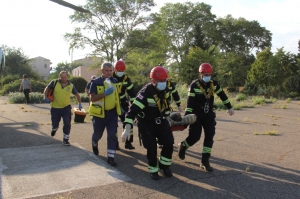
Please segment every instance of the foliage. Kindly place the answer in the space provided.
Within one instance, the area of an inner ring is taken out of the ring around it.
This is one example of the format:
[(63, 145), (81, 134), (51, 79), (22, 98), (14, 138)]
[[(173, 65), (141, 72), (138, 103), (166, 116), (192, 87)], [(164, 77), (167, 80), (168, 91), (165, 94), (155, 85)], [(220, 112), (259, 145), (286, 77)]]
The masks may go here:
[(85, 87), (86, 89), (87, 82), (84, 78), (80, 77), (73, 77), (69, 79), (70, 81), (75, 87), (79, 93), (84, 93), (85, 91)]
[[(101, 57), (111, 62), (115, 61), (115, 55), (118, 58), (124, 58), (128, 51), (129, 51), (127, 41), (136, 39), (131, 36), (132, 31), (143, 25), (145, 23), (150, 19), (146, 16), (146, 12), (150, 11), (153, 6), (155, 5), (153, 0), (138, 0), (140, 1), (132, 0), (123, 1), (117, 0), (87, 0), (84, 8), (91, 11), (92, 15), (84, 13), (76, 12), (72, 15), (70, 17), (73, 23), (78, 23), (83, 25), (83, 28), (76, 28), (74, 32), (65, 34), (65, 38), (70, 44), (70, 50), (77, 48), (83, 48), (87, 46), (91, 46), (94, 49), (93, 54)], [(91, 32), (96, 34), (91, 36)]]
[[(287, 93), (289, 93), (293, 95), (292, 93), (300, 93), (300, 79), (299, 75), (292, 75), (294, 76), (287, 77), (283, 83), (283, 87)], [(295, 97), (298, 95), (294, 96)]]
[(19, 75), (13, 74), (15, 75), (7, 75), (1, 78), (0, 83), (1, 86), (3, 86), (12, 82), (20, 78)]
[(28, 57), (24, 54), (22, 49), (20, 48), (17, 49), (17, 48), (12, 47), (12, 48), (5, 46), (4, 47), (6, 54), (5, 66), (6, 65), (3, 75), (4, 76), (10, 75), (8, 74), (14, 75), (18, 74), (20, 78), (24, 74), (26, 74), (28, 78), (32, 79), (41, 80), (41, 78), (39, 74), (32, 69), (28, 62)]
[[(22, 79), (18, 79), (8, 84), (4, 85), (0, 91), (0, 95), (4, 95), (9, 93), (11, 92), (15, 92), (19, 91), (20, 86)], [(47, 84), (46, 83), (42, 81), (30, 80), (32, 86), (32, 90), (35, 92), (38, 92), (43, 93), (44, 90)]]
[(77, 63), (73, 62), (74, 63), (63, 62), (59, 62), (61, 63), (58, 63), (56, 67), (53, 69), (55, 70), (55, 74), (57, 74), (57, 75), (54, 79), (58, 77), (60, 72), (63, 71), (67, 71), (68, 75), (70, 76), (72, 74), (72, 70), (82, 65), (81, 63)]
[[(24, 94), (20, 92), (12, 92), (8, 94), (8, 97), (9, 103), (15, 104), (20, 103), (25, 103), (26, 101)], [(29, 94), (30, 102), (33, 103), (43, 103), (44, 101), (44, 95), (41, 93), (37, 92), (33, 92)]]
[(252, 98), (252, 100), (253, 104), (258, 105), (265, 105), (266, 103), (266, 99), (263, 97), (256, 97), (258, 96)]
[[(200, 78), (199, 77), (199, 68), (200, 64), (205, 62), (210, 63), (213, 67), (215, 63), (215, 58), (208, 52), (203, 50), (198, 47), (194, 47), (196, 48), (191, 48), (186, 59), (183, 60), (180, 64), (177, 69), (178, 71), (178, 77), (180, 82), (184, 84), (190, 84), (192, 80)], [(213, 75), (214, 77), (214, 72)]]
[(223, 51), (228, 52), (234, 52), (237, 54), (243, 54), (248, 55), (251, 51), (255, 50), (257, 51), (265, 49), (267, 47), (271, 47), (271, 42), (272, 36), (271, 32), (263, 27), (261, 27), (258, 21), (248, 21), (243, 18), (234, 19), (231, 15), (228, 15), (224, 18), (218, 18), (218, 33), (220, 34), (220, 38), (218, 47)]
[(237, 94), (236, 97), (236, 101), (243, 101), (247, 99), (247, 96), (245, 94), (239, 93), (241, 94)]

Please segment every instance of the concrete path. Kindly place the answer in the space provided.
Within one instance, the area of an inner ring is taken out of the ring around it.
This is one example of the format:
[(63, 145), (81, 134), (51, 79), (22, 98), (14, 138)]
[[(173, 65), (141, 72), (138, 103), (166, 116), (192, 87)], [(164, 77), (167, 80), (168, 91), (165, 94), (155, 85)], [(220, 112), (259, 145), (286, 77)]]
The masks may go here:
[[(180, 160), (177, 155), (177, 144), (186, 138), (188, 130), (174, 132), (175, 139), (172, 170), (175, 175), (171, 178), (162, 177), (158, 182), (150, 179), (147, 167), (146, 150), (140, 146), (137, 137), (137, 130), (134, 126), (135, 144), (136, 150), (130, 151), (124, 149), (124, 144), (120, 142), (121, 150), (117, 152), (116, 158), (117, 166), (112, 167), (106, 163), (106, 135), (99, 142), (100, 155), (96, 156), (92, 153), (91, 146), (92, 125), (88, 116), (85, 123), (78, 124), (72, 123), (72, 127), (70, 140), (72, 147), (62, 146), (62, 131), (61, 126), (54, 138), (50, 136), (51, 124), (48, 104), (8, 104), (6, 97), (0, 97), (0, 198), (6, 199), (11, 198), (118, 198), (235, 198), (300, 198), (300, 113), (300, 103), (296, 101), (288, 103), (281, 101), (256, 108), (237, 110), (232, 118), (224, 111), (217, 111), (217, 131), (212, 152), (211, 164), (216, 170), (212, 173), (207, 173), (199, 168), (203, 139), (190, 148), (184, 161)], [(281, 104), (286, 104), (286, 109), (280, 109)], [(121, 134), (121, 123), (119, 123), (119, 134)], [(277, 136), (267, 135), (274, 132)], [(86, 103), (83, 108), (88, 108)]]

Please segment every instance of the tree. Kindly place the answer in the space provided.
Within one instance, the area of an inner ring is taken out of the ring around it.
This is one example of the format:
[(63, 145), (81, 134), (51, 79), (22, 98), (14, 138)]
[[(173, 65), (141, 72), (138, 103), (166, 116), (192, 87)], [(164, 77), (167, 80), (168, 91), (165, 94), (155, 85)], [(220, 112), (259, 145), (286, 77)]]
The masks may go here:
[[(165, 40), (169, 40), (169, 45), (167, 49), (168, 54), (171, 59), (179, 64), (185, 57), (189, 52), (191, 46), (204, 47), (204, 39), (213, 25), (216, 16), (211, 13), (211, 6), (204, 3), (198, 3), (194, 4), (190, 2), (183, 3), (185, 4), (178, 3), (174, 4), (168, 3), (160, 9), (160, 13), (156, 17), (156, 24), (163, 34)], [(197, 42), (195, 37), (195, 33), (200, 34)], [(197, 27), (196, 32), (195, 31), (195, 27)], [(208, 49), (207, 45), (205, 48)], [(201, 42), (198, 40), (201, 39)], [(198, 44), (202, 43), (203, 45)]]
[(58, 75), (59, 73), (59, 72), (63, 71), (67, 71), (69, 75), (72, 74), (72, 70), (81, 65), (80, 63), (76, 63), (60, 62), (60, 64), (59, 62), (55, 68), (54, 67), (55, 73), (56, 71)]
[(219, 47), (221, 51), (230, 52), (234, 52), (237, 54), (249, 54), (254, 50), (259, 51), (263, 50), (267, 47), (271, 48), (271, 42), (272, 36), (271, 32), (266, 29), (260, 25), (257, 21), (248, 21), (243, 18), (234, 19), (231, 15), (228, 15), (224, 18), (218, 18), (218, 25), (217, 29), (220, 35), (219, 42)]
[(149, 17), (144, 14), (152, 9), (150, 8), (155, 5), (153, 0), (125, 0), (127, 1), (119, 0), (87, 0), (87, 4), (83, 7), (93, 13), (91, 14), (76, 12), (70, 16), (71, 21), (77, 23), (82, 24), (84, 28), (76, 28), (73, 33), (66, 33), (65, 38), (70, 44), (70, 50), (77, 48), (84, 48), (87, 46), (93, 47), (93, 54), (101, 57), (108, 61), (112, 62), (120, 58), (124, 58), (129, 50), (126, 41), (128, 42), (133, 39), (130, 34), (136, 29), (149, 21)]
[(27, 74), (28, 77), (32, 79), (41, 80), (41, 78), (39, 74), (37, 72), (33, 71), (31, 67), (28, 62), (28, 57), (26, 56), (21, 48), (17, 48), (19, 49), (13, 47), (3, 46), (4, 51), (5, 49), (6, 56), (5, 65), (6, 65), (5, 69), (3, 73), (3, 76), (9, 75), (9, 74), (13, 75), (18, 74), (21, 78), (23, 74)]

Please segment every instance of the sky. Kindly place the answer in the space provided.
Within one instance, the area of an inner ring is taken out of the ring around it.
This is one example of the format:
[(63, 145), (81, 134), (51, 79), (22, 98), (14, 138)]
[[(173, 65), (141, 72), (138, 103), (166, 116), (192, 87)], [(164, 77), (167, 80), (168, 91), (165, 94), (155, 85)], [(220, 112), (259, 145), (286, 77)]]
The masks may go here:
[[(0, 0), (0, 46), (5, 45), (10, 47), (21, 48), (30, 59), (39, 56), (50, 59), (53, 68), (60, 62), (70, 62), (77, 59), (82, 59), (89, 53), (91, 49), (80, 50), (75, 48), (72, 57), (69, 52), (69, 45), (62, 36), (66, 33), (72, 33), (77, 24), (72, 24), (69, 17), (74, 11), (71, 9), (52, 2), (48, 0)], [(255, 20), (272, 33), (272, 52), (277, 52), (277, 49), (283, 47), (286, 52), (298, 54), (298, 42), (300, 39), (300, 14), (299, 10), (300, 4), (300, 0), (225, 0), (202, 0), (204, 1), (189, 0), (194, 3), (201, 2), (211, 5), (211, 12), (218, 17), (224, 17), (229, 13), (235, 18), (242, 17), (249, 21)], [(188, 2), (185, 0), (153, 0), (158, 5), (154, 10), (156, 13), (166, 3)], [(86, 0), (64, 0), (76, 5), (84, 5)]]

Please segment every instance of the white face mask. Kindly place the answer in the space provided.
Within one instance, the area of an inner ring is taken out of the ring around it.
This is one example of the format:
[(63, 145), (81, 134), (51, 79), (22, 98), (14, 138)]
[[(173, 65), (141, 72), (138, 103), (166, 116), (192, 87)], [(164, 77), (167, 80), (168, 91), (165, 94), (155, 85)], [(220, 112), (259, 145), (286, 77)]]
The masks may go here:
[(211, 76), (203, 76), (203, 78), (202, 78), (204, 82), (209, 82), (211, 80)]
[(157, 82), (157, 84), (156, 88), (161, 91), (165, 89), (166, 87), (166, 82)]
[(116, 72), (116, 74), (118, 77), (122, 77), (124, 74), (124, 72)]

